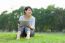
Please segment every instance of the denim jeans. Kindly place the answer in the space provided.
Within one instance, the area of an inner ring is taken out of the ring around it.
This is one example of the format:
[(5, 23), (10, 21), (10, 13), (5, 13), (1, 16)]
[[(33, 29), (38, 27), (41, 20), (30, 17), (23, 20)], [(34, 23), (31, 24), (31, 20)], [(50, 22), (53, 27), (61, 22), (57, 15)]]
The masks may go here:
[(29, 28), (25, 26), (20, 26), (18, 29), (18, 31), (21, 31), (21, 35), (20, 36), (26, 37), (27, 30), (28, 31), (30, 31), (30, 37), (33, 37), (34, 35), (34, 30), (32, 30)]

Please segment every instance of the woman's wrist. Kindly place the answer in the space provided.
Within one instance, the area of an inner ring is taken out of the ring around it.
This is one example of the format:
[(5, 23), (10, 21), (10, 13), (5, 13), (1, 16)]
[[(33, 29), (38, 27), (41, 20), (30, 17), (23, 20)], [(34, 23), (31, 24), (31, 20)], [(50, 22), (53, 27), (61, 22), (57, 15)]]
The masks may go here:
[(31, 29), (32, 29), (32, 28), (29, 24), (27, 27)]

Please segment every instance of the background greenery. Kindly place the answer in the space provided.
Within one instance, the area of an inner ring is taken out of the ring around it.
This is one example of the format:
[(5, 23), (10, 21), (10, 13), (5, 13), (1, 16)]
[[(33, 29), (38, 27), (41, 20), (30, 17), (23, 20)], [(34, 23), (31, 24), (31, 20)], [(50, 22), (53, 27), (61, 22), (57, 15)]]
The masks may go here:
[[(36, 9), (38, 8), (33, 8), (33, 14), (32, 15), (36, 17), (36, 30), (34, 31), (39, 32), (65, 32), (65, 9), (61, 8), (59, 8), (57, 7), (56, 9), (54, 5), (49, 5), (46, 9), (42, 8)], [(23, 6), (21, 7), (20, 8), (13, 11), (9, 13), (6, 13), (9, 11), (3, 11), (0, 15), (0, 31), (17, 31), (18, 28), (17, 27), (18, 20), (21, 15), (23, 15), (24, 6), (23, 8)]]
[(54, 33), (36, 33), (34, 37), (30, 37), (32, 38), (28, 40), (24, 38), (19, 39), (21, 40), (16, 40), (16, 33), (14, 32), (0, 32), (0, 43), (65, 43), (65, 33), (56, 33), (58, 32)]

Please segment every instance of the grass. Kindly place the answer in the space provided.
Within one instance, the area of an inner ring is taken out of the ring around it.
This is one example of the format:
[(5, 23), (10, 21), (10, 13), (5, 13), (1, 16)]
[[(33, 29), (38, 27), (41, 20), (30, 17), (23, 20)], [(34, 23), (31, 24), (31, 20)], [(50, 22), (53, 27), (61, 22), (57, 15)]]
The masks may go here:
[(0, 43), (65, 43), (65, 33), (36, 33), (34, 37), (30, 37), (32, 38), (28, 40), (24, 38), (19, 39), (21, 40), (16, 40), (16, 33), (10, 32), (0, 32)]

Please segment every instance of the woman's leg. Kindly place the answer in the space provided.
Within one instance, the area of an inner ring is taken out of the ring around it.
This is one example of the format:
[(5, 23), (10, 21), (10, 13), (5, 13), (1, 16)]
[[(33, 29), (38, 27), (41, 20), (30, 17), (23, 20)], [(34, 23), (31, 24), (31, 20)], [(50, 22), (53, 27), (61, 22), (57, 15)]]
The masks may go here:
[(24, 27), (19, 27), (18, 30), (17, 35), (17, 39), (20, 39), (21, 32), (22, 34), (24, 30)]
[(26, 39), (29, 39), (30, 37), (30, 28), (26, 27), (25, 29), (26, 35), (27, 33)]
[(21, 31), (18, 31), (17, 34), (17, 39), (20, 39)]

